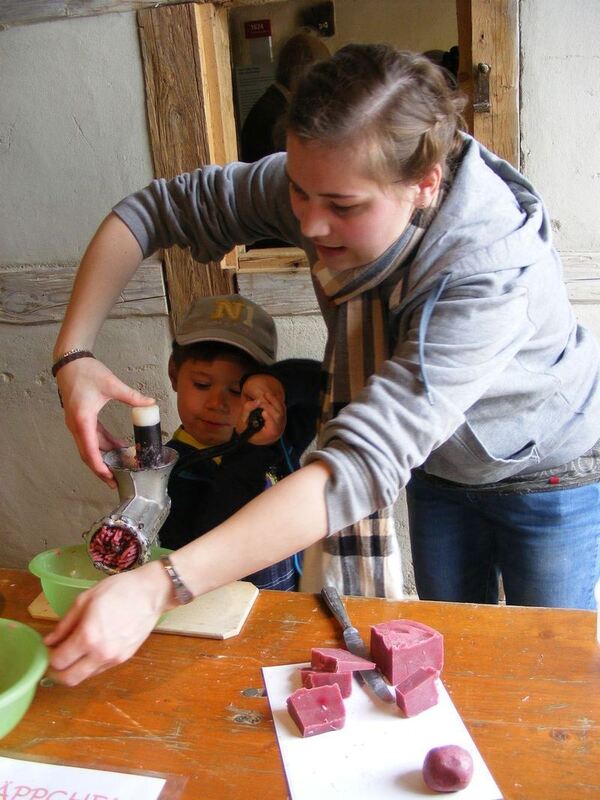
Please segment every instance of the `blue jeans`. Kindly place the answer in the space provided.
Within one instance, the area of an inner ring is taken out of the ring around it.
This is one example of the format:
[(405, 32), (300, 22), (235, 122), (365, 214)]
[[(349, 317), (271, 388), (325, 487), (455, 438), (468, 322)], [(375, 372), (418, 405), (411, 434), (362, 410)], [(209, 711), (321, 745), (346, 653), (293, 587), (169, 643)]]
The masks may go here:
[(497, 603), (501, 575), (507, 603), (514, 605), (595, 609), (593, 590), (600, 571), (600, 483), (543, 492), (516, 493), (474, 492), (461, 488), (438, 486), (414, 473), (407, 489), (411, 544), (417, 591), (420, 598), (456, 602)]

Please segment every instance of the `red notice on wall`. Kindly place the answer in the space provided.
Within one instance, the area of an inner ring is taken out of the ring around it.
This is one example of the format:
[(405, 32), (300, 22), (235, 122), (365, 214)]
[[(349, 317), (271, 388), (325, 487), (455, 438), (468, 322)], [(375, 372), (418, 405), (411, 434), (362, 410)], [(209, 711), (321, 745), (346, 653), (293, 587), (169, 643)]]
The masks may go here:
[(248, 47), (251, 64), (255, 65), (262, 64), (271, 64), (273, 56), (272, 49), (271, 24), (270, 19), (263, 19), (259, 20), (251, 20), (244, 23), (245, 38), (248, 40)]
[(264, 19), (262, 20), (253, 20), (245, 22), (244, 25), (245, 38), (250, 39), (254, 38), (269, 37), (271, 36), (271, 23), (270, 19)]

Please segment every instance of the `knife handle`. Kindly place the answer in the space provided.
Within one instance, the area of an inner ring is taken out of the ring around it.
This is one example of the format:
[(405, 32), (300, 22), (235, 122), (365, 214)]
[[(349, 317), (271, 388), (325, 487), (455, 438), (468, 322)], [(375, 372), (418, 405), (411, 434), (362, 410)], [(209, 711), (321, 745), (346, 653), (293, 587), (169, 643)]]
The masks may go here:
[(341, 624), (344, 629), (352, 626), (338, 590), (333, 586), (324, 586), (321, 591), (321, 595), (324, 600), (331, 611)]

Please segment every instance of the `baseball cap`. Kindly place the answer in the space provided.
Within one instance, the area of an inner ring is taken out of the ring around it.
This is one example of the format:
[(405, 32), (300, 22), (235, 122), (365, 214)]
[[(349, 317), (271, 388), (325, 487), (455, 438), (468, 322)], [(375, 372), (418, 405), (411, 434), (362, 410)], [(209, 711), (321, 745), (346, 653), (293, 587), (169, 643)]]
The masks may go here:
[(175, 341), (181, 346), (207, 341), (216, 341), (235, 346), (249, 354), (261, 364), (271, 364), (275, 361), (277, 346), (277, 334), (273, 318), (259, 305), (238, 294), (221, 296), (203, 297), (194, 300), (178, 328), (175, 335)]

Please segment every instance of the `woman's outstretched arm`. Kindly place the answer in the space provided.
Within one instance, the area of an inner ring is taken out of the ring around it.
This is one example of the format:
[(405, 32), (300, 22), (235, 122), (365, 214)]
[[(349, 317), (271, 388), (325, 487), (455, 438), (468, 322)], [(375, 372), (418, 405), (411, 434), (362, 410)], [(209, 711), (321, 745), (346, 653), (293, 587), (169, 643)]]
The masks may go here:
[[(297, 471), (258, 496), (217, 528), (173, 553), (171, 560), (184, 582), (194, 595), (200, 595), (278, 561), (309, 546), (326, 535), (328, 527), (324, 488), (330, 476), (329, 468), (322, 462), (317, 461)], [(159, 562), (151, 562), (143, 567), (102, 580), (92, 589), (80, 595), (72, 608), (45, 640), (51, 651), (51, 676), (68, 685), (74, 685), (131, 657), (151, 632), (160, 614), (174, 606), (172, 586), (164, 568)]]
[[(142, 261), (142, 251), (128, 227), (112, 212), (102, 223), (86, 250), (76, 277), (69, 305), (54, 348), (54, 360), (73, 349), (92, 350), (99, 330), (110, 310)], [(98, 413), (109, 400), (115, 399), (130, 405), (149, 405), (154, 401), (123, 383), (101, 362), (88, 358), (81, 358), (65, 365), (58, 372), (56, 377), (65, 412), (65, 421), (75, 440), (82, 459), (94, 472), (111, 486), (115, 485), (110, 472), (102, 460), (100, 449), (110, 449), (121, 444), (97, 421)]]

